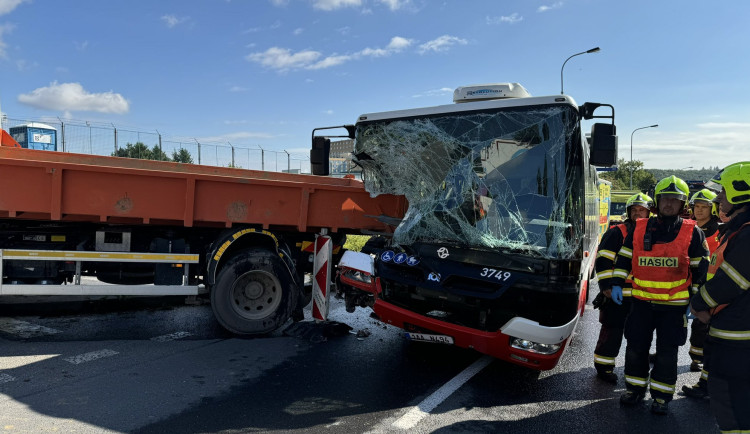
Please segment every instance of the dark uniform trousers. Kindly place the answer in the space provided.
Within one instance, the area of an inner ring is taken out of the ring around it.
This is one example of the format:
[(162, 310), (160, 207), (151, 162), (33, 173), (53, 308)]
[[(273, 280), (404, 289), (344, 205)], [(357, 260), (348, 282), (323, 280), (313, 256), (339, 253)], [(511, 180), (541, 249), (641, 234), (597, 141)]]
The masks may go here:
[(750, 432), (741, 430), (750, 428), (750, 374), (750, 348), (745, 348), (729, 345), (718, 339), (711, 339), (709, 346), (711, 350), (711, 369), (708, 381), (708, 390), (711, 397), (710, 404), (722, 432)]
[[(650, 383), (651, 396), (655, 399), (662, 399), (667, 402), (671, 401), (674, 392), (677, 375), (678, 348), (687, 342), (687, 330), (686, 307), (653, 303), (637, 299), (633, 299), (630, 313), (626, 321), (624, 335), (628, 342), (626, 351), (625, 372), (627, 389), (639, 393), (645, 394), (646, 388)], [(649, 352), (654, 330), (657, 334), (656, 351), (656, 359), (649, 377)]]
[(621, 306), (615, 303), (611, 299), (607, 299), (600, 309), (599, 320), (601, 327), (597, 343), (595, 349), (595, 367), (598, 372), (610, 372), (614, 369), (615, 361), (621, 347), (626, 319), (630, 310), (630, 297), (625, 297)]
[(705, 356), (705, 344), (709, 329), (709, 325), (698, 320), (694, 319), (691, 323), (690, 342), (690, 347), (689, 354), (692, 360), (699, 363), (703, 363)]

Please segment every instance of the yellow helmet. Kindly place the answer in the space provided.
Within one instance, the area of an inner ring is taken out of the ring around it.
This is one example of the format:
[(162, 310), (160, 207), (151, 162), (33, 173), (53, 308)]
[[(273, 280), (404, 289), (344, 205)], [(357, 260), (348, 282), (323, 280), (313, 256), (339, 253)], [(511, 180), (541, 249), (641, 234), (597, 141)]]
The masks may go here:
[(686, 203), (689, 195), (689, 187), (685, 181), (673, 175), (660, 180), (656, 185), (654, 193), (654, 205), (658, 207), (658, 200), (661, 195), (669, 195)]
[(653, 201), (651, 197), (643, 193), (639, 193), (632, 196), (627, 200), (626, 205), (626, 215), (629, 217), (630, 208), (634, 205), (639, 205), (649, 209), (653, 206)]
[(732, 164), (719, 171), (706, 185), (706, 187), (720, 191), (722, 187), (725, 192), (727, 200), (732, 204), (741, 204), (750, 202), (750, 161), (745, 161)]
[(692, 209), (696, 202), (708, 204), (712, 206), (712, 214), (718, 217), (718, 212), (717, 205), (714, 201), (717, 195), (717, 194), (710, 190), (706, 188), (704, 188), (693, 195), (690, 200), (689, 204)]

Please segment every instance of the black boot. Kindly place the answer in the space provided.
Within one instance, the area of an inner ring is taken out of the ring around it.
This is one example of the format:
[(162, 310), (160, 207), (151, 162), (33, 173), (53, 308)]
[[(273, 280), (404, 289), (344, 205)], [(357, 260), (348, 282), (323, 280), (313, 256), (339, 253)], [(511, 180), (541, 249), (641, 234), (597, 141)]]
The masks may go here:
[(682, 390), (686, 396), (693, 398), (700, 399), (708, 396), (708, 392), (706, 387), (699, 382), (699, 383), (691, 386), (685, 385), (682, 386)]
[(597, 378), (598, 378), (606, 382), (611, 384), (615, 384), (618, 382), (618, 378), (616, 374), (615, 375), (613, 371), (598, 370), (597, 373)]
[(651, 412), (655, 414), (662, 415), (666, 415), (668, 412), (668, 402), (662, 399), (654, 399), (654, 400), (651, 406)]
[(620, 404), (627, 406), (633, 406), (639, 403), (644, 399), (645, 393), (641, 393), (629, 390), (620, 396)]

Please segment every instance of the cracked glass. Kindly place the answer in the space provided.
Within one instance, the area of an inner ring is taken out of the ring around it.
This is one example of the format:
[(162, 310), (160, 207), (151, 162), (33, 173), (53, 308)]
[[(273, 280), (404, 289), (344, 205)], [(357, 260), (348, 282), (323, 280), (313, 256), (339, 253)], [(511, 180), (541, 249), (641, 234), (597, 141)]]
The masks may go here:
[(570, 259), (580, 256), (583, 234), (583, 163), (581, 139), (576, 109), (567, 105), (497, 109), (439, 114), (365, 122), (357, 124), (354, 161), (362, 167), (365, 187), (374, 196), (385, 194), (405, 195), (410, 206), (393, 235), (394, 245), (409, 245), (415, 242), (444, 243), (474, 248), (523, 253), (543, 258)]

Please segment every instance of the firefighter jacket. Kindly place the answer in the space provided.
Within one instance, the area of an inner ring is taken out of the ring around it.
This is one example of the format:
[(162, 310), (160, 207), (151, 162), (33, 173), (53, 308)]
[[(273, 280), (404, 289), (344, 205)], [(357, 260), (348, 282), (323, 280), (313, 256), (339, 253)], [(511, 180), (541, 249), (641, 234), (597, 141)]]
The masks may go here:
[(706, 240), (708, 244), (710, 253), (713, 253), (719, 245), (719, 219), (713, 216), (707, 223), (700, 227), (701, 230), (703, 230)]
[(699, 285), (704, 282), (708, 265), (708, 247), (702, 230), (696, 226), (694, 220), (685, 220), (680, 217), (652, 217), (648, 219), (639, 219), (633, 232), (626, 237), (616, 259), (611, 285), (623, 285), (629, 273), (633, 274), (633, 285), (632, 296), (639, 299), (650, 301), (657, 304), (686, 306), (689, 301), (691, 285)]
[[(595, 269), (600, 290), (607, 290), (612, 288), (611, 280), (613, 276), (615, 260), (617, 253), (620, 249), (627, 234), (632, 230), (635, 225), (634, 220), (628, 219), (624, 223), (613, 226), (605, 232), (599, 245), (595, 265)], [(631, 283), (629, 279), (623, 287), (623, 296), (630, 296)]]
[(713, 262), (711, 270), (715, 272), (712, 278), (702, 285), (698, 293), (692, 297), (691, 302), (693, 309), (697, 311), (705, 311), (714, 309), (721, 305), (727, 305), (720, 311), (715, 310), (710, 322), (709, 335), (720, 344), (750, 348), (750, 295), (748, 290), (750, 286), (750, 255), (748, 255), (748, 246), (750, 246), (750, 210), (746, 210), (732, 218), (727, 224), (727, 230), (716, 255), (711, 257)]

